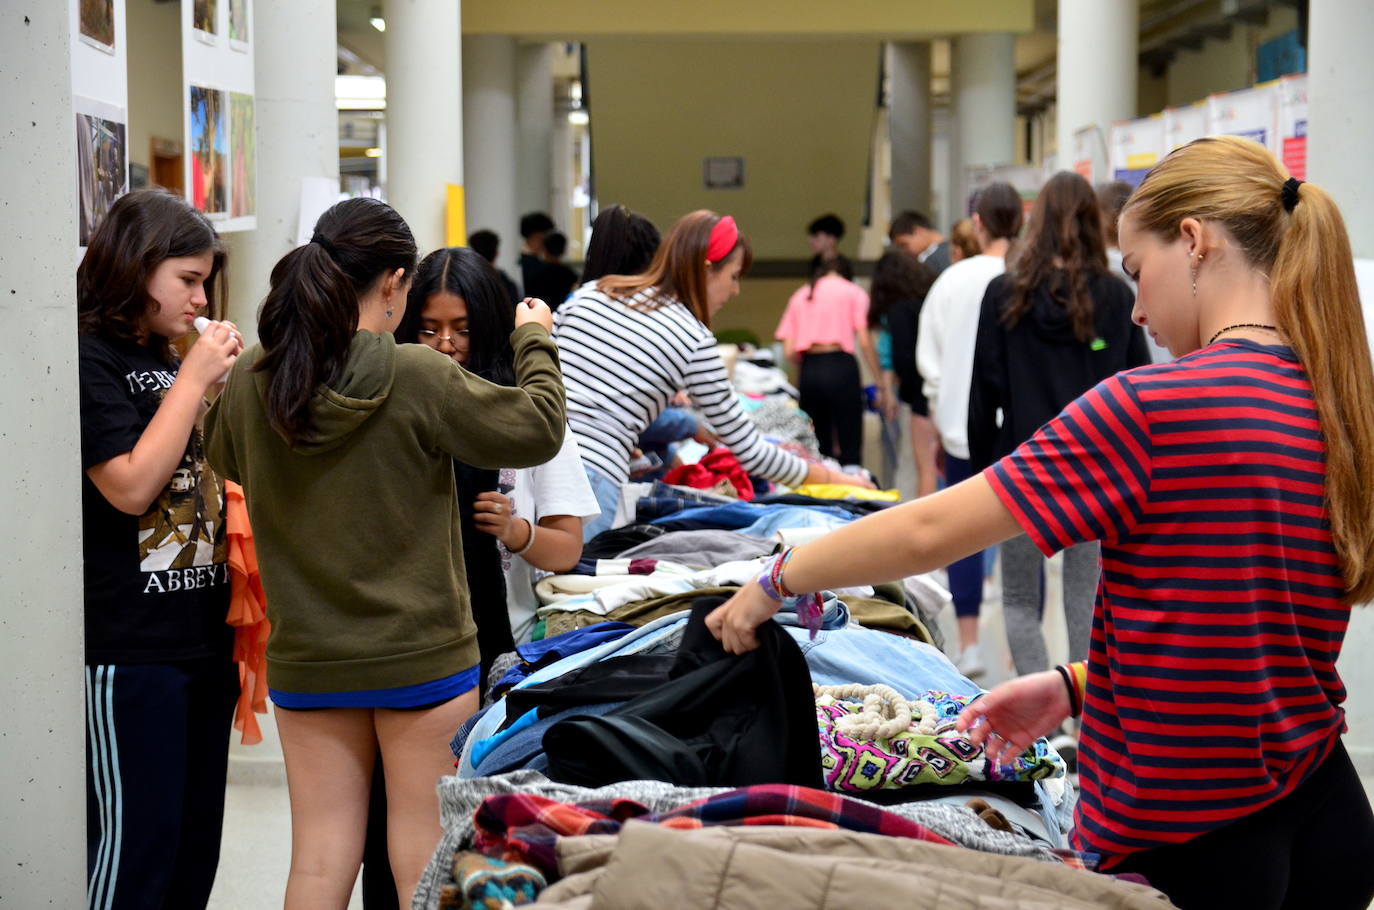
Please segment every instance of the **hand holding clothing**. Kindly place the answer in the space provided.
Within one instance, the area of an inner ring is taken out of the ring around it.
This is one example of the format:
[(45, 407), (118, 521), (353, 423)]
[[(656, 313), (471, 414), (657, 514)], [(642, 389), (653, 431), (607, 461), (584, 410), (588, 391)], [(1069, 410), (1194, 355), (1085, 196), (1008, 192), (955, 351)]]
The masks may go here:
[(957, 728), (975, 746), (984, 746), (988, 760), (995, 762), (1010, 761), (1041, 737), (1053, 732), (1070, 714), (1069, 696), (1063, 680), (1056, 671), (1051, 670), (1018, 677), (1003, 683), (968, 705), (957, 719)]
[(758, 583), (751, 583), (742, 587), (724, 604), (712, 611), (706, 618), (706, 626), (721, 642), (725, 650), (732, 654), (742, 654), (757, 648), (759, 644), (756, 631), (763, 623), (771, 619), (781, 605), (766, 594)]

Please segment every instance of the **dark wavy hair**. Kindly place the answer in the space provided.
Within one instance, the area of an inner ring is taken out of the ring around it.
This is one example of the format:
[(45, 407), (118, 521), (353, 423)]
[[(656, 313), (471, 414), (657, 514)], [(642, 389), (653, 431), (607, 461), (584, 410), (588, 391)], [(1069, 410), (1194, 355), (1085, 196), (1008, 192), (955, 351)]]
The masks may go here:
[(899, 302), (905, 300), (923, 302), (937, 276), (935, 272), (915, 256), (899, 248), (893, 248), (884, 253), (875, 265), (871, 280), (870, 303), (868, 314), (868, 325), (877, 329), (882, 323), (882, 318)]
[(394, 209), (379, 200), (364, 197), (346, 200), (331, 207), (317, 221), (312, 241), (287, 253), (272, 270), (269, 291), (259, 314), (259, 336), (265, 353), (253, 369), (268, 373), (267, 411), (270, 425), (292, 444), (311, 430), (308, 405), (318, 386), (337, 381), (358, 326), (360, 297), (381, 277), (402, 268), (408, 276), (415, 268), (417, 247), (408, 225)]
[[(77, 271), (78, 326), (81, 333), (132, 342), (143, 340), (145, 320), (156, 305), (146, 290), (150, 279), (157, 267), (167, 259), (212, 252), (212, 266), (204, 284), (211, 319), (221, 318), (221, 305), (226, 295), (224, 245), (207, 217), (181, 197), (159, 187), (132, 191), (119, 198), (94, 232)], [(146, 339), (150, 348), (168, 364), (175, 360), (169, 340), (152, 334)]]
[(434, 251), (421, 261), (408, 294), (406, 310), (395, 334), (398, 343), (418, 343), (423, 312), (431, 297), (440, 293), (447, 292), (463, 299), (466, 305), (469, 336), (469, 352), (465, 369), (494, 383), (515, 386), (514, 357), (510, 337), (514, 330), (514, 308), (504, 285), (494, 267), (479, 253), (469, 248), (451, 247)]
[(1011, 300), (1002, 315), (1003, 324), (1014, 327), (1031, 306), (1031, 299), (1037, 288), (1044, 288), (1067, 310), (1076, 339), (1087, 344), (1094, 338), (1094, 303), (1090, 293), (1089, 280), (1092, 275), (1108, 271), (1098, 200), (1091, 185), (1077, 173), (1062, 170), (1049, 180), (1039, 193), (1033, 208), (1027, 235), (1010, 266), (1012, 289)]
[(614, 205), (602, 210), (593, 222), (580, 283), (584, 284), (608, 275), (637, 275), (647, 270), (661, 242), (661, 235), (657, 227), (648, 218), (621, 205)]

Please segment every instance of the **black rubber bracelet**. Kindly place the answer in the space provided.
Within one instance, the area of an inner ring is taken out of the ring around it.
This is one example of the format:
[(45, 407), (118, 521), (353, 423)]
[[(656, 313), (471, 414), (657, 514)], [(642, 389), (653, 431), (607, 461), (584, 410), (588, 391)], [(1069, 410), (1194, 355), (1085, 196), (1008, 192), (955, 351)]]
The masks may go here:
[(1054, 667), (1061, 677), (1066, 687), (1070, 706), (1070, 715), (1076, 718), (1081, 715), (1081, 705), (1079, 702), (1078, 694), (1074, 685), (1071, 674), (1065, 666), (1061, 665)]

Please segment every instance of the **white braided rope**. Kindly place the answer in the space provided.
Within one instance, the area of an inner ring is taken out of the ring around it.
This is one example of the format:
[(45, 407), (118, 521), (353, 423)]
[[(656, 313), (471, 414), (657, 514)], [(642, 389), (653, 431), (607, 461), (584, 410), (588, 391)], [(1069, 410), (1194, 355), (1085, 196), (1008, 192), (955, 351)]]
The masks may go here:
[[(922, 701), (910, 702), (893, 688), (882, 684), (867, 685), (855, 684), (824, 686), (813, 684), (814, 696), (828, 696), (837, 700), (862, 700), (863, 708), (860, 712), (835, 719), (835, 729), (855, 740), (871, 741), (892, 738), (915, 728), (916, 732), (925, 735), (934, 735), (937, 729), (938, 713), (932, 704)], [(913, 714), (919, 715), (919, 722), (913, 724)]]

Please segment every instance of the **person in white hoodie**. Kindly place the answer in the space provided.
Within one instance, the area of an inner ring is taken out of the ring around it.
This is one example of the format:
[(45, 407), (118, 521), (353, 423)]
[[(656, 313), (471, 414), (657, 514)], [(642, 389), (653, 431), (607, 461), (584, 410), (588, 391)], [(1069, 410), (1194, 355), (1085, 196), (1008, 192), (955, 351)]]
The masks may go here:
[[(944, 455), (944, 472), (947, 485), (951, 486), (971, 476), (967, 432), (969, 395), (980, 310), (988, 284), (1005, 271), (1005, 257), (1022, 224), (1023, 211), (1020, 193), (1007, 183), (996, 182), (979, 191), (972, 220), (983, 252), (952, 264), (939, 275), (928, 295), (920, 317), (917, 347), (917, 365)], [(948, 566), (950, 588), (958, 618), (961, 653), (956, 664), (961, 672), (973, 678), (987, 671), (978, 648), (978, 618), (982, 602), (983, 556), (980, 552)]]

